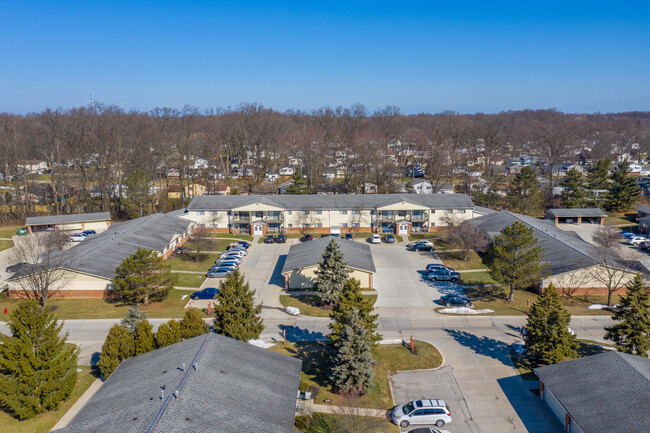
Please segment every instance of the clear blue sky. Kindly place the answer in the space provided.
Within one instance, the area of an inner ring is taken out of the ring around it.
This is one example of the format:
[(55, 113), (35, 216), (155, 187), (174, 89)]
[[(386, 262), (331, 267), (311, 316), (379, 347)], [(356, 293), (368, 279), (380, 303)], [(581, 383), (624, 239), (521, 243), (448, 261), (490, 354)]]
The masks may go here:
[(234, 106), (241, 102), (257, 102), (281, 110), (291, 108), (302, 109), (363, 103), (372, 109), (390, 104), (400, 106), (404, 113), (437, 112), (448, 109), (466, 113), (553, 107), (570, 112), (650, 110), (650, 1), (596, 1), (441, 2), (325, 1), (276, 2), (270, 1), (75, 1), (1, 1), (0, 6), (0, 111), (23, 113), (47, 108), (68, 108), (87, 104), (91, 91), (95, 100), (129, 109), (148, 110), (159, 105), (180, 108), (186, 104), (199, 107)]

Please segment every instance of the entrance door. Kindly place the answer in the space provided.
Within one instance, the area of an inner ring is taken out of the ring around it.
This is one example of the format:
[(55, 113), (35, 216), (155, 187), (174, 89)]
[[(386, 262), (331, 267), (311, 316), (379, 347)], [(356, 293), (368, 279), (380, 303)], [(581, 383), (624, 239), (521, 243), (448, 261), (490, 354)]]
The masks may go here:
[(255, 224), (254, 226), (253, 224), (253, 235), (257, 236), (258, 234), (259, 236), (263, 235), (263, 226), (259, 224)]
[(398, 224), (398, 234), (402, 235), (403, 234), (408, 234), (408, 224)]

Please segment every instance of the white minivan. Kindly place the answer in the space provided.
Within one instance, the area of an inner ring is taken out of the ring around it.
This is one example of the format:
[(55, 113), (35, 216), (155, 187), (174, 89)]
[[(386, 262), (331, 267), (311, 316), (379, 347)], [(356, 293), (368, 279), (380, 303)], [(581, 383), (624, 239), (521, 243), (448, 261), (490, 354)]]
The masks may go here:
[(451, 413), (444, 400), (436, 399), (415, 400), (401, 406), (396, 406), (393, 410), (391, 414), (392, 421), (396, 424), (404, 428), (412, 424), (435, 424), (438, 428), (452, 421)]

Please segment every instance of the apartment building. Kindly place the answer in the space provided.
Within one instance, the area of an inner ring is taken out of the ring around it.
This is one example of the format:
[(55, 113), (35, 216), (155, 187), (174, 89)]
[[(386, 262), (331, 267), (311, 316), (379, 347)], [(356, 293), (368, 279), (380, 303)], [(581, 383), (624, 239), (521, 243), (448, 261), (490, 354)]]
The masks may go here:
[(340, 228), (341, 232), (374, 232), (404, 234), (415, 232), (430, 232), (447, 225), (452, 221), (460, 221), (474, 217), (474, 206), (469, 196), (462, 194), (348, 194), (344, 195), (251, 195), (229, 196), (198, 196), (193, 198), (182, 217), (194, 221), (201, 227), (210, 228), (217, 232), (244, 233), (263, 236), (267, 233), (292, 232), (329, 233), (332, 228)]

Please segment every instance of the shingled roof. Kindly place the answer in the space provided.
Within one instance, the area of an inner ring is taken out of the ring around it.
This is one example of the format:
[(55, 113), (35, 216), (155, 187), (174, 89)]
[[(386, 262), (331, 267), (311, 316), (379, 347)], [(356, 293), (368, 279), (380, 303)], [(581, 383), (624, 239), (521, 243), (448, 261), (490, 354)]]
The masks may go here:
[(535, 372), (584, 432), (650, 432), (649, 408), (650, 404), (650, 360), (642, 357), (618, 352), (607, 352), (557, 364), (536, 368)]
[(347, 266), (352, 268), (374, 273), (376, 272), (370, 248), (368, 245), (358, 242), (331, 237), (322, 238), (297, 244), (291, 246), (282, 270), (282, 274), (312, 266), (318, 265), (326, 248), (333, 238), (337, 242), (343, 255)]
[(57, 215), (33, 217), (27, 217), (25, 222), (26, 226), (49, 225), (71, 223), (91, 222), (100, 221), (107, 221), (111, 220), (110, 212), (98, 212), (96, 213), (85, 213), (77, 214)]
[(583, 217), (590, 218), (597, 217), (603, 218), (608, 215), (602, 210), (598, 208), (552, 208), (546, 210), (546, 217), (557, 218), (572, 218)]
[(292, 195), (230, 195), (226, 196), (214, 195), (195, 196), (192, 200), (187, 209), (191, 211), (204, 210), (228, 210), (256, 203), (260, 203), (289, 210), (303, 210), (374, 209), (402, 202), (406, 202), (434, 209), (470, 209), (474, 207), (473, 202), (467, 194), (336, 194), (332, 195), (322, 194), (302, 194)]
[[(124, 361), (74, 417), (66, 427), (56, 431), (62, 433), (93, 432), (97, 433), (184, 432), (231, 432), (284, 433), (293, 432), (297, 393), (302, 361), (213, 333), (208, 333)], [(178, 389), (178, 396), (173, 395)]]

